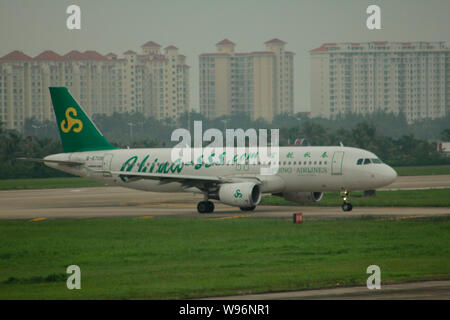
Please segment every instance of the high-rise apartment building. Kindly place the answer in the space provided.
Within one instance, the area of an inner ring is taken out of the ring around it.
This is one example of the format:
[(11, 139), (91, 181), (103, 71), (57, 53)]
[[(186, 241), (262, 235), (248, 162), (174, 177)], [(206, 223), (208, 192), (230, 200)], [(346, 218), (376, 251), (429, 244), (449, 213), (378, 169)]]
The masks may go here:
[(391, 112), (395, 114), (403, 112), (410, 123), (419, 119), (429, 118), (433, 119), (443, 117), (450, 112), (450, 51), (443, 42), (371, 42), (367, 43), (327, 43), (310, 51), (311, 70), (311, 115), (332, 118), (339, 114), (348, 113), (368, 114), (377, 111)]
[(14, 51), (0, 58), (0, 120), (7, 129), (22, 129), (25, 119), (34, 117), (38, 120), (50, 120), (54, 118), (48, 86), (66, 86), (88, 114), (100, 113), (109, 115), (115, 112), (138, 112), (160, 119), (170, 118), (177, 119), (179, 115), (189, 109), (189, 68), (186, 64), (186, 57), (178, 53), (178, 48), (168, 45), (161, 54), (161, 46), (150, 40), (142, 46), (142, 55), (130, 50), (124, 52), (122, 59), (112, 53), (102, 55), (95, 51), (81, 52), (74, 50), (63, 55), (47, 50), (33, 58), (19, 51)]
[(294, 53), (285, 50), (286, 42), (276, 39), (265, 42), (266, 50), (246, 53), (235, 53), (235, 44), (227, 39), (225, 39), (216, 44), (217, 52), (201, 54), (199, 58), (200, 106), (201, 112), (210, 119), (226, 115), (244, 113), (250, 115), (252, 119), (262, 118), (271, 121), (275, 115), (282, 113), (293, 113), (294, 106), (293, 85), (293, 61)]

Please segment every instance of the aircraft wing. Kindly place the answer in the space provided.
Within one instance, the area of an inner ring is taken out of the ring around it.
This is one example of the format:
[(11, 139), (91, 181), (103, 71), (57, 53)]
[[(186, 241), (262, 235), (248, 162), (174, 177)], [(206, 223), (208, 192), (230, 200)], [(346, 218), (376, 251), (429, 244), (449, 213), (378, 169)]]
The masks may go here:
[(111, 174), (119, 175), (120, 177), (135, 178), (155, 180), (162, 180), (166, 179), (175, 182), (175, 181), (194, 180), (198, 181), (211, 182), (222, 182), (221, 178), (216, 176), (207, 176), (185, 175), (173, 175), (169, 174), (147, 173), (137, 172), (115, 171), (110, 171)]
[(154, 180), (158, 180), (162, 184), (173, 182), (178, 182), (187, 187), (197, 187), (201, 189), (207, 188), (210, 186), (221, 184), (234, 182), (239, 181), (246, 180), (239, 177), (210, 176), (186, 175), (171, 174), (149, 173), (135, 172), (113, 171), (108, 172), (108, 173), (132, 180), (147, 179)]
[(44, 159), (32, 158), (17, 158), (18, 160), (22, 160), (34, 162), (47, 163), (53, 163), (66, 165), (71, 166), (75, 166), (82, 165), (85, 163), (83, 162), (75, 161), (57, 160)]

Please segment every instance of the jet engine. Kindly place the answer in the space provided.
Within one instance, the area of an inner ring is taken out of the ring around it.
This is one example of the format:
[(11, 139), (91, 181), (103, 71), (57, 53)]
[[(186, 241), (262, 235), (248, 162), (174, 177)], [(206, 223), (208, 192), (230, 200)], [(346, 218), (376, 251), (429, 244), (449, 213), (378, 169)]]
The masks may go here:
[(323, 196), (323, 192), (286, 192), (281, 194), (282, 197), (286, 200), (298, 203), (300, 203), (317, 202), (321, 200)]
[(241, 183), (233, 183), (225, 184), (221, 185), (218, 193), (218, 197), (220, 201), (228, 205), (241, 207), (242, 208), (246, 208), (253, 207), (259, 204), (261, 197), (261, 193), (259, 185), (251, 182), (243, 182)]

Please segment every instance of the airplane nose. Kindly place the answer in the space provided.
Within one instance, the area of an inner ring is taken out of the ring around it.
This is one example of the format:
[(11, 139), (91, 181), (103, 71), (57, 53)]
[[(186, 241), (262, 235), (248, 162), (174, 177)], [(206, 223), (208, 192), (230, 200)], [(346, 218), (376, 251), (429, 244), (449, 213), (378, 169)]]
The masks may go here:
[(384, 170), (383, 175), (386, 185), (393, 183), (396, 180), (397, 176), (397, 172), (391, 167), (387, 165), (386, 166)]

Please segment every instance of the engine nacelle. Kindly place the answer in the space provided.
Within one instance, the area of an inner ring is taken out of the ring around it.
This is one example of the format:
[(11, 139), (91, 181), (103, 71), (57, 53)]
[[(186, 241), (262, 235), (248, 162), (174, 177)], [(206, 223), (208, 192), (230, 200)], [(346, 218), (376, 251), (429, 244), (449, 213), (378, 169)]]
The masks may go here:
[(218, 194), (220, 201), (228, 205), (241, 207), (245, 208), (252, 207), (258, 205), (261, 199), (261, 193), (259, 185), (249, 182), (243, 182), (241, 183), (235, 183), (223, 184), (220, 188)]
[(282, 194), (285, 200), (286, 200), (298, 203), (317, 202), (321, 200), (323, 196), (323, 192), (287, 192)]

